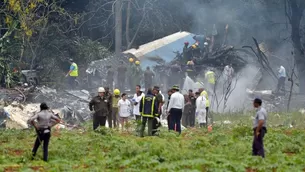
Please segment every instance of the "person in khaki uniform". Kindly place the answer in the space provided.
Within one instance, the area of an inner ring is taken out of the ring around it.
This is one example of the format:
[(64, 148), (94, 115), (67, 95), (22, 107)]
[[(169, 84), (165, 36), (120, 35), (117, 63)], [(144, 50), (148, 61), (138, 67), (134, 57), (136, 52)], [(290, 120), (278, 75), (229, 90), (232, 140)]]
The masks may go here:
[(118, 107), (118, 102), (120, 99), (120, 91), (119, 89), (115, 89), (114, 92), (114, 94), (112, 98), (112, 116), (113, 124), (115, 128), (119, 125)]
[(98, 90), (98, 96), (95, 97), (90, 101), (89, 106), (90, 111), (92, 111), (94, 110), (95, 112), (93, 116), (93, 130), (97, 129), (100, 126), (105, 126), (107, 117), (110, 111), (112, 106), (111, 103), (105, 94), (105, 89), (102, 87), (101, 86)]

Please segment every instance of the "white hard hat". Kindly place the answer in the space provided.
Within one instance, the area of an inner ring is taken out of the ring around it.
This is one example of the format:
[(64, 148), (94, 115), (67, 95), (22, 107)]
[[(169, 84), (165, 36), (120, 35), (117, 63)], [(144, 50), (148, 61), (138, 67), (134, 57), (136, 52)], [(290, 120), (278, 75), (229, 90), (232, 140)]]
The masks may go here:
[(208, 42), (204, 42), (204, 45), (207, 46), (208, 44)]
[(104, 93), (105, 91), (104, 87), (99, 87), (98, 90), (99, 93)]

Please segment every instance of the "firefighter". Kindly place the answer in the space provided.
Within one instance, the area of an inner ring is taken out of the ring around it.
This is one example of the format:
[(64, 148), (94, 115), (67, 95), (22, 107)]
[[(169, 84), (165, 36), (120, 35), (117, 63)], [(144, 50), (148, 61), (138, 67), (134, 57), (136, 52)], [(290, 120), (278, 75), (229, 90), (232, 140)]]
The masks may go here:
[(127, 69), (126, 66), (125, 66), (123, 61), (120, 61), (120, 64), (117, 70), (118, 74), (117, 77), (118, 89), (121, 90), (125, 90), (125, 86), (126, 76)]
[(196, 73), (195, 74), (195, 69), (193, 60), (191, 60), (187, 62), (186, 71), (188, 76), (194, 81), (195, 81)]
[(153, 91), (153, 93), (157, 100), (158, 104), (158, 110), (156, 114), (156, 116), (153, 121), (153, 130), (152, 134), (155, 135), (157, 131), (157, 129), (159, 126), (159, 120), (162, 113), (162, 107), (164, 103), (164, 97), (161, 92), (159, 87), (158, 86), (154, 86)]
[(205, 74), (205, 78), (208, 84), (207, 83), (208, 87), (208, 91), (210, 92), (213, 92), (215, 85), (216, 81), (215, 78), (215, 74), (213, 70), (209, 69), (208, 70)]
[(142, 97), (142, 99), (140, 103), (140, 112), (142, 116), (142, 124), (140, 132), (140, 137), (144, 137), (144, 132), (146, 124), (147, 122), (148, 124), (148, 136), (152, 136), (153, 122), (154, 118), (156, 115), (158, 111), (158, 105), (157, 98), (153, 95), (152, 90), (153, 89), (148, 89), (147, 93), (146, 95)]
[(74, 59), (69, 59), (70, 65), (71, 63), (70, 68), (67, 74), (66, 73), (66, 77), (68, 77), (68, 82), (71, 89), (75, 89), (76, 87), (76, 79), (78, 76), (78, 65), (72, 60)]
[(112, 119), (114, 128), (117, 128), (115, 127), (119, 126), (119, 122), (118, 109), (118, 102), (120, 99), (120, 91), (119, 89), (115, 89), (113, 92), (112, 103)]
[(111, 104), (105, 94), (105, 89), (102, 87), (101, 86), (98, 90), (98, 96), (95, 97), (90, 101), (89, 106), (90, 111), (92, 111), (94, 110), (95, 112), (93, 116), (93, 130), (97, 129), (100, 126), (105, 126), (107, 117), (112, 107)]

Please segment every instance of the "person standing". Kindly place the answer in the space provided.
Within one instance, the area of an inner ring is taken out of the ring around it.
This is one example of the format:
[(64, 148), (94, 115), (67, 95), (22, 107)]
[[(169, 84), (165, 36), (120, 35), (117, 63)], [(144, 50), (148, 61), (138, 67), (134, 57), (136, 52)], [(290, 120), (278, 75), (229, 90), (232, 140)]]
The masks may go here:
[[(153, 91), (154, 96), (155, 96), (158, 103), (158, 111), (156, 112), (156, 116), (153, 121), (153, 135), (155, 135), (157, 131), (157, 129), (159, 126), (159, 121), (161, 120), (159, 120), (162, 113), (162, 107), (164, 103), (164, 97), (161, 93), (160, 91), (160, 87), (158, 86), (154, 86)], [(156, 119), (157, 118), (159, 119)]]
[(124, 125), (128, 123), (128, 117), (130, 116), (131, 104), (127, 98), (127, 97), (126, 93), (123, 93), (121, 97), (121, 101), (120, 99), (118, 103), (119, 114), (122, 128), (122, 132), (123, 131), (125, 127), (126, 126)]
[(206, 122), (208, 126), (208, 118), (210, 118), (211, 126), (213, 123), (213, 117), (211, 113), (209, 113), (210, 102), (209, 100), (208, 93), (204, 88), (200, 88), (199, 90), (200, 94), (200, 96), (204, 96), (206, 100)]
[(95, 130), (100, 126), (105, 126), (107, 117), (112, 108), (111, 103), (105, 94), (105, 89), (102, 87), (101, 86), (98, 90), (98, 96), (95, 97), (90, 101), (89, 106), (90, 111), (93, 111), (94, 109), (95, 113), (93, 115), (93, 130)]
[(234, 70), (232, 66), (232, 64), (228, 64), (230, 65), (225, 66), (223, 73), (225, 81), (225, 84), (229, 87), (227, 87), (228, 89), (231, 85), (233, 78), (234, 74)]
[(112, 98), (112, 118), (114, 127), (115, 129), (118, 125), (119, 127), (119, 122), (118, 107), (118, 102), (120, 99), (120, 91), (119, 89), (115, 89), (114, 92), (114, 96)]
[(150, 69), (150, 67), (147, 67), (145, 72), (144, 73), (144, 82), (146, 92), (149, 88), (153, 87), (152, 86), (153, 80), (155, 76), (155, 75)]
[(265, 135), (267, 132), (266, 124), (267, 118), (267, 114), (266, 110), (262, 107), (261, 108), (262, 102), (262, 100), (257, 98), (256, 98), (253, 103), (254, 108), (256, 108), (256, 115), (253, 122), (254, 124), (253, 128), (254, 134), (252, 149), (252, 152), (253, 156), (260, 156), (264, 158), (265, 156), (264, 150), (263, 139)]
[[(60, 120), (59, 118), (55, 116), (53, 112), (49, 111), (49, 108), (46, 103), (41, 103), (40, 108), (40, 112), (36, 113), (34, 116), (29, 119), (29, 122), (34, 126), (37, 133), (37, 137), (32, 151), (32, 159), (34, 158), (41, 143), (43, 142), (43, 160), (46, 161), (48, 160), (48, 147), (51, 135), (51, 126), (52, 120), (55, 120), (57, 124), (58, 122), (59, 124)], [(37, 123), (35, 123), (35, 120), (37, 120)]]
[(108, 100), (109, 104), (110, 102), (111, 104), (110, 108), (111, 107), (107, 116), (107, 119), (109, 128), (112, 128), (112, 120), (113, 122), (112, 113), (112, 99), (113, 97), (111, 93), (110, 92), (109, 87), (105, 87), (105, 95)]
[(186, 102), (183, 109), (182, 121), (182, 125), (185, 127), (190, 127), (190, 123), (191, 123), (190, 121), (192, 113), (192, 104), (188, 95), (184, 95), (185, 99), (185, 103)]
[(174, 130), (180, 133), (181, 133), (181, 119), (184, 106), (184, 96), (180, 93), (179, 92), (179, 87), (175, 85), (175, 86), (172, 87), (172, 91), (173, 93), (171, 96), (171, 97), (167, 110), (171, 117), (170, 125), (170, 130)]
[(189, 93), (188, 97), (191, 104), (191, 110), (189, 118), (189, 124), (187, 124), (191, 127), (194, 127), (195, 125), (195, 118), (196, 104), (196, 100), (195, 96), (193, 92), (194, 91), (190, 89), (189, 92)]
[(118, 74), (117, 75), (118, 83), (117, 81), (118, 85), (118, 89), (122, 91), (125, 90), (125, 87), (126, 75), (127, 70), (126, 66), (125, 66), (123, 61), (120, 61), (120, 64), (117, 70)]
[(285, 91), (285, 85), (286, 75), (286, 71), (284, 67), (283, 66), (280, 66), (279, 70), (278, 68), (278, 81), (276, 93), (277, 91), (277, 93), (281, 91), (281, 90)]
[(68, 77), (68, 82), (71, 89), (75, 89), (76, 87), (76, 79), (78, 76), (78, 65), (72, 60), (74, 59), (69, 59), (70, 64), (70, 68), (67, 74), (66, 73), (66, 77)]
[(141, 123), (141, 116), (139, 108), (139, 104), (141, 100), (144, 95), (145, 94), (141, 92), (141, 87), (142, 86), (138, 85), (136, 87), (136, 93), (134, 95), (133, 100), (132, 98), (133, 102), (133, 116), (134, 114), (136, 118), (137, 128), (136, 127), (137, 132), (139, 132)]
[[(166, 116), (168, 126), (168, 130), (170, 130), (170, 120), (171, 122), (170, 118), (170, 114), (168, 113), (164, 113), (168, 116)], [(167, 109), (169, 104), (170, 98), (172, 94), (173, 93), (171, 89), (169, 90), (168, 91), (168, 99), (166, 109)]]
[(111, 91), (113, 88), (114, 76), (114, 72), (111, 65), (106, 67), (108, 68), (107, 73), (106, 79), (107, 81), (107, 85), (109, 85)]
[(158, 111), (158, 105), (157, 98), (153, 95), (152, 90), (153, 89), (149, 88), (146, 95), (142, 97), (142, 99), (140, 103), (140, 112), (142, 116), (142, 124), (140, 132), (140, 137), (144, 137), (144, 132), (146, 124), (147, 122), (148, 124), (148, 136), (152, 136), (153, 134), (152, 129), (153, 131), (153, 121), (155, 116)]
[(196, 112), (197, 120), (199, 124), (199, 125), (201, 128), (206, 127), (207, 120), (206, 113), (206, 99), (204, 95), (199, 96), (196, 100)]
[(208, 91), (211, 93), (215, 92), (214, 91), (215, 83), (216, 83), (215, 74), (213, 70), (209, 69), (205, 74), (205, 78), (208, 84), (207, 83), (208, 87)]

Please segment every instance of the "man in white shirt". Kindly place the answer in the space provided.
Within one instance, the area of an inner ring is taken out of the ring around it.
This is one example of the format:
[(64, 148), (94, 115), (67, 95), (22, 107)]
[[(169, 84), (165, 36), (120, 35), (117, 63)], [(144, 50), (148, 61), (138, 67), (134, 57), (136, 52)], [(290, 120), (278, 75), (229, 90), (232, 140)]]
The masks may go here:
[(173, 93), (171, 96), (168, 106), (167, 111), (170, 115), (170, 130), (174, 130), (180, 133), (181, 133), (181, 122), (182, 114), (184, 106), (184, 96), (180, 93), (179, 92), (179, 87), (175, 85), (175, 86), (172, 87), (172, 91)]
[(207, 121), (206, 120), (206, 99), (204, 95), (200, 95), (196, 100), (196, 116), (199, 124), (201, 128), (206, 126)]
[(142, 98), (145, 94), (140, 91), (141, 90), (141, 86), (139, 85), (137, 85), (136, 88), (136, 94), (135, 92), (134, 96), (132, 100), (133, 104), (133, 116), (134, 114), (136, 118), (137, 128), (136, 130), (138, 131), (141, 128), (139, 128), (141, 124), (141, 115), (139, 109), (139, 104)]

